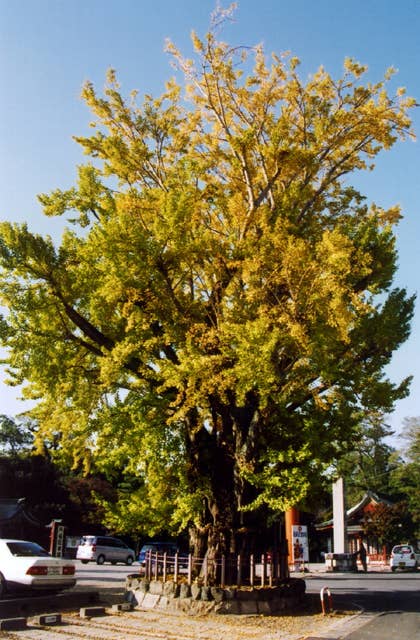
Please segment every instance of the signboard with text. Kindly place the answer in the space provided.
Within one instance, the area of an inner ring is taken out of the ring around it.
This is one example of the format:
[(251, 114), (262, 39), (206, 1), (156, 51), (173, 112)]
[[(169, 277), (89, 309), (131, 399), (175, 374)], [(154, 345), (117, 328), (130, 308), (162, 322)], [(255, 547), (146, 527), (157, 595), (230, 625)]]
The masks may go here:
[(309, 562), (309, 556), (308, 533), (306, 525), (292, 525), (292, 537), (293, 541), (292, 548), (292, 559), (294, 564), (304, 563)]

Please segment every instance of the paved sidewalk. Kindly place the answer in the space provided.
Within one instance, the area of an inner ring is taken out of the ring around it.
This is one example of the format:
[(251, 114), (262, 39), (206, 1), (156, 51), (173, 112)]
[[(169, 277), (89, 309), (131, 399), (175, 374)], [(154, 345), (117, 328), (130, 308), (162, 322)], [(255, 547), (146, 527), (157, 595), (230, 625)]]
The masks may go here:
[(138, 610), (115, 615), (108, 611), (104, 616), (88, 619), (79, 617), (76, 613), (63, 615), (61, 624), (55, 627), (39, 627), (29, 619), (27, 628), (19, 631), (3, 631), (0, 636), (9, 640), (61, 640), (65, 638), (91, 640), (113, 640), (117, 639), (144, 640), (225, 640), (298, 640), (313, 638), (338, 639), (342, 637), (343, 632), (352, 629), (356, 619), (353, 615), (327, 616), (303, 612), (299, 615), (271, 616), (220, 616), (216, 615), (190, 616), (182, 613)]

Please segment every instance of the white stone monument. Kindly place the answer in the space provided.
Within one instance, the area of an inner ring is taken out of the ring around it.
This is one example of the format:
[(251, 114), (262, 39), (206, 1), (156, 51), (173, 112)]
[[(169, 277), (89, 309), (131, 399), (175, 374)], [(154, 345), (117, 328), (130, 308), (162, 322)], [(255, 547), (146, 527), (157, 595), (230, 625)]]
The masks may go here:
[(346, 553), (347, 549), (346, 522), (345, 497), (344, 496), (344, 480), (340, 476), (333, 484), (333, 553)]

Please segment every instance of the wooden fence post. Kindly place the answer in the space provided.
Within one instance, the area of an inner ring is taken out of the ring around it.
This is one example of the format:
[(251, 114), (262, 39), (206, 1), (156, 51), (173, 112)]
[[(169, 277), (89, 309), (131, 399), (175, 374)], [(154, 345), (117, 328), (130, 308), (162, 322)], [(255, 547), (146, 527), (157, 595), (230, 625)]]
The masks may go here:
[(204, 578), (204, 586), (208, 586), (208, 559), (207, 552), (206, 554), (203, 561), (204, 569), (203, 568)]
[(153, 555), (155, 555), (155, 564), (153, 570), (155, 582), (156, 581), (158, 580), (158, 552), (157, 552)]
[(175, 553), (174, 562), (174, 582), (177, 583), (178, 581), (178, 552)]
[(241, 560), (241, 556), (242, 555), (238, 554), (237, 559), (237, 578), (236, 583), (237, 581), (237, 586), (240, 587), (242, 583), (242, 571)]
[(221, 586), (223, 589), (225, 585), (226, 575), (226, 559), (225, 555), (222, 555), (221, 560)]
[(192, 582), (192, 555), (190, 552), (188, 555), (188, 574), (187, 581), (189, 586), (191, 586)]
[(266, 569), (265, 556), (263, 553), (261, 556), (261, 586), (264, 587), (265, 585)]
[(162, 579), (164, 583), (166, 582), (167, 568), (167, 552), (164, 552), (163, 557), (163, 566)]
[(147, 579), (150, 580), (152, 579), (152, 553), (150, 549), (147, 553), (146, 565), (146, 569)]

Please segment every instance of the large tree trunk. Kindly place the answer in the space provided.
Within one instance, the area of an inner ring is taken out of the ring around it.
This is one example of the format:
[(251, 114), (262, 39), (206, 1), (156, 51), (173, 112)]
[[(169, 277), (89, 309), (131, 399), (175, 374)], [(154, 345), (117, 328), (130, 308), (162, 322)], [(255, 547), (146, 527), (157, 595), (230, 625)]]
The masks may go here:
[(190, 429), (189, 451), (190, 456), (189, 480), (193, 490), (200, 488), (204, 493), (201, 523), (190, 530), (190, 541), (194, 555), (203, 558), (205, 553), (210, 566), (216, 557), (233, 555), (249, 547), (246, 538), (246, 515), (240, 510), (245, 495), (250, 493), (250, 488), (241, 476), (238, 466), (239, 456), (243, 457), (250, 448), (249, 437), (253, 442), (256, 425), (256, 416), (255, 405), (244, 408), (237, 408), (233, 404), (227, 405), (212, 396), (211, 401), (213, 420), (211, 427), (204, 425)]
[(234, 529), (237, 498), (235, 490), (234, 473), (234, 460), (219, 437), (209, 433), (204, 426), (200, 431), (194, 434), (194, 438), (191, 442), (189, 480), (193, 491), (199, 489), (203, 494), (203, 503), (200, 526), (196, 527), (194, 542), (194, 551), (201, 552), (205, 546), (208, 553), (211, 548), (214, 553), (223, 553), (234, 551)]

